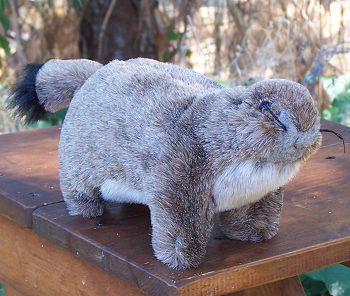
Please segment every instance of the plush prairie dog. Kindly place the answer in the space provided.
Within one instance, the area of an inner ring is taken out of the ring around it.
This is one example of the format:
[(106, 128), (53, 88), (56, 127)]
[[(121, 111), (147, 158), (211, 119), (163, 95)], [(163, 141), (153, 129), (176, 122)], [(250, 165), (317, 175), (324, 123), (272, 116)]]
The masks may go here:
[(295, 176), (301, 163), (319, 148), (321, 140), (319, 115), (314, 102), (306, 88), (299, 84), (287, 80), (275, 79), (261, 81), (249, 87), (225, 88), (205, 76), (181, 67), (148, 59), (139, 58), (126, 61), (115, 60), (106, 65), (87, 60), (51, 60), (41, 65), (28, 65), (21, 80), (15, 87), (9, 105), (18, 115), (31, 122), (39, 119), (46, 114), (70, 106), (62, 128), (59, 149), (60, 175), (61, 189), (70, 214), (94, 217), (102, 214), (104, 201), (145, 204), (150, 208), (152, 227), (152, 241), (155, 257), (173, 268), (187, 268), (197, 266), (203, 258), (213, 225), (214, 214), (219, 215), (220, 226), (227, 237), (233, 239), (256, 241), (270, 239), (277, 233), (282, 203), (282, 187)]

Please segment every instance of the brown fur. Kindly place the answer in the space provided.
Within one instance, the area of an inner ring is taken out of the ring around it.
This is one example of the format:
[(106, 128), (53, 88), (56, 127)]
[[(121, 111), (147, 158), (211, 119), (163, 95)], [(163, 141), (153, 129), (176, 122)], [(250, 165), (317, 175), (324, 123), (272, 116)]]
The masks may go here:
[[(62, 130), (59, 151), (61, 188), (70, 213), (89, 217), (100, 215), (103, 210), (103, 199), (118, 202), (137, 202), (146, 204), (150, 207), (153, 230), (152, 243), (156, 257), (173, 268), (185, 268), (197, 266), (203, 258), (213, 224), (213, 215), (222, 211), (221, 224), (224, 231), (231, 238), (256, 241), (271, 238), (277, 231), (282, 200), (280, 188), (296, 173), (298, 163), (319, 148), (320, 142), (318, 111), (306, 88), (294, 82), (279, 79), (262, 81), (249, 87), (225, 88), (201, 74), (177, 66), (144, 59), (114, 61), (102, 67), (96, 64), (89, 64), (83, 79), (90, 76), (82, 86), (80, 77), (67, 82), (73, 96)], [(57, 92), (56, 81), (46, 79), (56, 73), (60, 78), (59, 60), (50, 66), (50, 62), (39, 71), (37, 86), (46, 81), (44, 94), (38, 89), (38, 97), (53, 109), (69, 103), (64, 93)], [(287, 127), (287, 132), (259, 111), (259, 105), (262, 100), (269, 100), (273, 111)], [(87, 64), (83, 62), (79, 68), (75, 61), (71, 74), (79, 75)], [(55, 92), (54, 101), (49, 97), (50, 89)], [(70, 73), (69, 64), (64, 68), (64, 73)]]
[(279, 188), (278, 190), (270, 193), (254, 204), (247, 205), (240, 208), (224, 212), (219, 214), (221, 229), (226, 236), (231, 239), (236, 239), (244, 241), (249, 241), (258, 242), (270, 239), (277, 234), (279, 227), (279, 220), (283, 202), (283, 189)]

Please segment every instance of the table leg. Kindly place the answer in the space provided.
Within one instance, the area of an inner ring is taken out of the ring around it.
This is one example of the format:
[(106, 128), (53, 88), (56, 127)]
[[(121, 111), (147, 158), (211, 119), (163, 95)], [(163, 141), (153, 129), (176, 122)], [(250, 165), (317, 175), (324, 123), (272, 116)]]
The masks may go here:
[(262, 286), (256, 287), (232, 294), (229, 295), (234, 296), (305, 296), (304, 290), (298, 277), (290, 278), (268, 284)]
[(1, 281), (5, 291), (5, 295), (8, 296), (25, 296), (25, 294), (24, 294), (9, 284), (5, 282)]

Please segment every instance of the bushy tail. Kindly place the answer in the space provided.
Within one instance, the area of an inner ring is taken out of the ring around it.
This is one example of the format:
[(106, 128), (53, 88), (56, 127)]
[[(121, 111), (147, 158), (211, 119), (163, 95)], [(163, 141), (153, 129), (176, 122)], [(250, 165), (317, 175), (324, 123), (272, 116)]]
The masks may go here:
[(74, 60), (60, 60), (54, 59), (42, 64), (28, 64), (24, 70), (21, 78), (12, 89), (10, 98), (7, 101), (7, 108), (13, 110), (15, 116), (21, 118), (27, 123), (31, 123), (43, 118), (46, 114), (55, 112), (68, 106), (71, 100), (87, 79), (99, 69), (103, 65), (93, 61), (84, 59)]

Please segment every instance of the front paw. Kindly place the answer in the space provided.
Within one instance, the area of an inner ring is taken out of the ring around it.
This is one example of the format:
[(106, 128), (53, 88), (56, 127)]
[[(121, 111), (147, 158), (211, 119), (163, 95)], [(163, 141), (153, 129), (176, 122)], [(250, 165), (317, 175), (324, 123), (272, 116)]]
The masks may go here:
[(283, 191), (281, 188), (273, 192), (270, 193), (257, 202), (252, 204), (220, 213), (219, 218), (222, 231), (228, 238), (246, 241), (258, 242), (271, 239), (278, 233), (280, 216), (283, 199)]
[(172, 268), (177, 269), (185, 269), (198, 266), (205, 255), (207, 246), (213, 226), (214, 204), (194, 208), (192, 205), (181, 210), (181, 201), (173, 205), (169, 203), (170, 199), (165, 202), (163, 198), (158, 204), (154, 204), (150, 207), (151, 211), (152, 233), (152, 244), (155, 257)]
[(179, 235), (175, 238), (165, 237), (161, 238), (157, 237), (159, 238), (153, 240), (152, 244), (156, 258), (166, 264), (171, 268), (176, 269), (184, 269), (196, 267), (200, 264), (201, 260), (205, 256), (205, 251), (203, 247), (199, 248), (195, 246), (195, 242), (190, 242), (186, 243)]
[(259, 227), (246, 225), (235, 226), (225, 225), (226, 226), (221, 225), (221, 228), (224, 234), (230, 239), (245, 241), (258, 242), (264, 241), (268, 240), (272, 238), (277, 234), (279, 229), (278, 224), (274, 224), (270, 225), (264, 225), (263, 227)]

